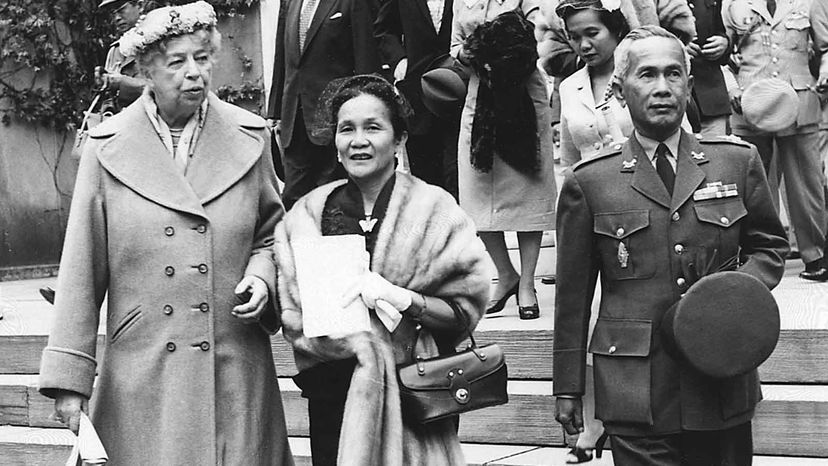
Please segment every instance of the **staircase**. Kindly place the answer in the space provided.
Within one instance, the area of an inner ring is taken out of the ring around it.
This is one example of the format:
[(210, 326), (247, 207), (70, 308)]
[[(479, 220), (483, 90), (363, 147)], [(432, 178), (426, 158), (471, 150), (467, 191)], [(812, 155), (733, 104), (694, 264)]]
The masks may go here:
[[(807, 283), (795, 277), (801, 267), (791, 263), (782, 284), (773, 292), (780, 305), (783, 331), (774, 354), (760, 369), (765, 400), (759, 405), (754, 423), (755, 464), (759, 466), (793, 466), (828, 465), (828, 284)], [(469, 464), (516, 465), (564, 465), (566, 439), (554, 418), (554, 399), (552, 395), (552, 318), (554, 287), (537, 283), (537, 287), (542, 315), (535, 321), (519, 321), (512, 299), (504, 315), (483, 320), (476, 333), (479, 344), (499, 343), (506, 352), (510, 375), (508, 404), (465, 414), (461, 418), (460, 435)], [(38, 294), (38, 287), (54, 283), (54, 277), (0, 282), (0, 408), (0, 465), (63, 465), (71, 448), (72, 435), (49, 418), (54, 403), (37, 393), (36, 385), (40, 354), (46, 344), (51, 308)], [(275, 336), (272, 344), (293, 452), (299, 464), (310, 464), (306, 404), (290, 377), (295, 374), (290, 348), (280, 336)], [(604, 458), (587, 464), (598, 466), (611, 464), (611, 453), (605, 452)], [(545, 247), (543, 254), (549, 254), (552, 247)]]

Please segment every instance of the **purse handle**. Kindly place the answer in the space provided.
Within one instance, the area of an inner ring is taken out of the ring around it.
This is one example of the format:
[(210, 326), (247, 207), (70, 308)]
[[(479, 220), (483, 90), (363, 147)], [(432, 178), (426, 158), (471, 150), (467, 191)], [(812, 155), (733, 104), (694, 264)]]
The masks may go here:
[[(470, 343), (467, 349), (472, 351), (481, 361), (485, 361), (487, 357), (486, 354), (480, 351), (474, 338), (467, 318), (462, 312), (457, 304), (449, 300), (443, 299), (452, 309), (455, 315), (456, 319), (462, 323), (470, 342)], [(422, 323), (417, 323), (415, 330), (415, 334), (413, 343), (411, 347), (411, 357), (412, 361), (416, 361), (418, 366), (418, 371), (422, 375), (425, 371), (424, 367), (419, 364), (424, 358), (420, 356), (416, 355), (416, 349), (421, 333), (422, 327)]]

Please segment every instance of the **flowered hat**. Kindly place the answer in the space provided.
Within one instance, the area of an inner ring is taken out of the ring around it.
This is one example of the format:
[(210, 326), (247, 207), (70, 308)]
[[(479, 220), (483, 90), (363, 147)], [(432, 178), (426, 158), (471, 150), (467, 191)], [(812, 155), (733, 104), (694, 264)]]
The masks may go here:
[(151, 45), (157, 42), (168, 38), (192, 33), (197, 30), (215, 27), (217, 23), (217, 19), (215, 11), (211, 5), (204, 1), (198, 1), (184, 5), (163, 7), (153, 10), (140, 18), (134, 27), (127, 31), (119, 41), (121, 54), (128, 57), (137, 55), (145, 50)]
[(583, 9), (601, 9), (609, 11), (613, 11), (619, 9), (621, 5), (621, 0), (562, 0), (556, 8), (555, 10), (558, 15), (561, 16), (563, 11), (570, 8), (578, 10)]

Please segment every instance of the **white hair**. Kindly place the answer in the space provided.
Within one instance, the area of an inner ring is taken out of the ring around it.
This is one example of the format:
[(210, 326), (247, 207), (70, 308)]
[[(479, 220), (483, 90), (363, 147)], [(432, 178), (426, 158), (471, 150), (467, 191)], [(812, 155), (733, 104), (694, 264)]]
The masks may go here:
[(686, 50), (682, 41), (676, 36), (662, 27), (653, 25), (645, 25), (630, 31), (615, 49), (614, 56), (614, 65), (613, 82), (620, 84), (629, 70), (629, 64), (630, 48), (635, 41), (653, 37), (662, 37), (673, 40), (678, 44), (683, 56), (683, 61), (685, 68), (685, 72), (689, 77), (691, 65), (690, 57)]

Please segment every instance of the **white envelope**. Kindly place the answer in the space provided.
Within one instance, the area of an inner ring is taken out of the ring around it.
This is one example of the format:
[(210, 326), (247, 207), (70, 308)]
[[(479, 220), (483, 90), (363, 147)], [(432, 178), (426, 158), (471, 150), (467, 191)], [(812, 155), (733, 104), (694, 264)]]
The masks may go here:
[(81, 413), (77, 440), (67, 461), (65, 466), (76, 466), (78, 459), (82, 460), (82, 465), (104, 465), (108, 460), (108, 456), (100, 439), (94, 427), (88, 417), (85, 413)]
[(343, 296), (369, 268), (369, 257), (365, 247), (365, 237), (358, 235), (333, 235), (304, 240), (299, 238), (292, 242), (303, 318), (304, 335), (310, 338), (324, 336), (342, 336), (370, 330), (370, 319), (368, 310), (360, 298), (344, 308), (340, 306)]

